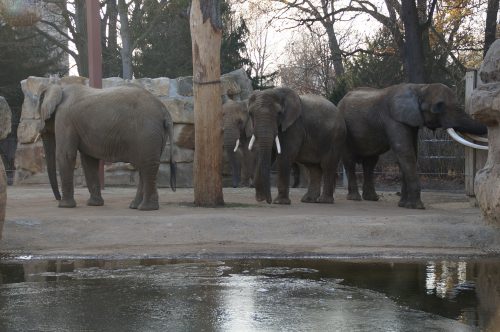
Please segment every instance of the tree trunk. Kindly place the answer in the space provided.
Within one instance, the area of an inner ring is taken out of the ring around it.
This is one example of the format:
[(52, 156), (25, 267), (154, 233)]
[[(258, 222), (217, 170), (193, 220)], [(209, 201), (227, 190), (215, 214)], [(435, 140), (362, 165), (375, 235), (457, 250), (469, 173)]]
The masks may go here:
[(485, 30), (484, 48), (483, 57), (485, 56), (491, 44), (495, 41), (496, 37), (497, 18), (499, 7), (499, 0), (488, 0), (488, 5)]
[(86, 23), (86, 1), (82, 0), (76, 0), (75, 3), (75, 29), (77, 34), (74, 41), (77, 50), (78, 55), (78, 59), (75, 59), (78, 70), (80, 76), (88, 77), (89, 74), (88, 61), (87, 30)]
[(401, 18), (402, 18), (405, 30), (405, 65), (408, 75), (408, 81), (411, 83), (425, 83), (426, 80), (425, 75), (422, 39), (422, 35), (419, 23), (417, 8), (414, 0), (402, 0), (401, 5)]
[(129, 24), (128, 17), (128, 7), (124, 0), (118, 0), (118, 8), (120, 19), (121, 28), (120, 29), (120, 34), (122, 42), (122, 47), (121, 51), (122, 61), (123, 79), (132, 79), (132, 51), (131, 45)]
[(3, 158), (0, 158), (0, 241), (2, 237), (2, 231), (5, 218), (6, 207), (7, 195), (7, 181), (4, 166), (2, 161), (1, 159)]
[(222, 110), (220, 74), (220, 51), (222, 36), (219, 2), (218, 0), (193, 0), (191, 5), (190, 22), (193, 58), (193, 83), (195, 122), (195, 147), (194, 170), (194, 205), (209, 207), (224, 205), (222, 187), (222, 157), (223, 153)]

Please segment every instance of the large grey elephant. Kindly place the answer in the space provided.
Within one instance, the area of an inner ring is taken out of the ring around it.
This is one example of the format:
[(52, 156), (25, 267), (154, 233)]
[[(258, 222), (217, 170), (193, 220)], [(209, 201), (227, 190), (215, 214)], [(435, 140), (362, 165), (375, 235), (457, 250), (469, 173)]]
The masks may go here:
[(399, 203), (399, 207), (423, 209), (424, 205), (421, 200), (419, 179), (417, 173), (417, 149), (418, 129), (423, 126), (433, 130), (437, 128), (452, 128), (459, 131), (477, 135), (486, 134), (487, 128), (469, 117), (464, 111), (459, 108), (455, 93), (448, 87), (442, 84), (412, 84), (408, 83), (391, 86), (383, 89), (361, 88), (351, 91), (339, 102), (338, 106), (346, 121), (347, 131), (346, 149), (343, 158), (343, 162), (347, 172), (348, 182), (348, 200), (361, 200), (357, 184), (355, 172), (355, 163), (362, 163), (364, 179), (362, 199), (375, 201), (379, 199), (375, 189), (373, 175), (379, 155), (391, 149), (394, 153), (402, 173), (402, 182), (401, 197)]
[(250, 147), (256, 144), (257, 154), (257, 165), (255, 179), (256, 197), (257, 201), (266, 201), (271, 204), (270, 175), (273, 145), (276, 141), (278, 173), (277, 178), (278, 195), (272, 202), (278, 204), (290, 204), (289, 193), (290, 171), (292, 163), (296, 162), (305, 165), (309, 172), (309, 183), (308, 190), (302, 198), (302, 202), (334, 203), (333, 195), (335, 187), (336, 173), (344, 145), (346, 132), (345, 123), (342, 116), (333, 103), (322, 97), (313, 95), (300, 95), (288, 88), (276, 88), (267, 90), (254, 92), (249, 99), (249, 110), (254, 126), (254, 136), (251, 140)]
[(253, 176), (256, 160), (256, 153), (247, 149), (248, 145), (253, 132), (253, 127), (250, 119), (246, 101), (238, 101), (228, 100), (223, 105), (223, 114), (224, 150), (228, 158), (229, 164), (231, 168), (232, 180), (232, 186), (237, 187), (241, 184), (245, 186), (250, 186), (253, 182)]
[[(104, 89), (96, 89), (77, 84), (60, 85), (55, 83), (41, 88), (38, 107), (42, 124), (40, 132), (43, 140), (49, 178), (54, 194), (59, 201), (59, 207), (75, 207), (73, 177), (76, 155), (79, 150), (86, 181), (90, 194), (87, 204), (95, 206), (103, 205), (98, 173), (99, 160), (111, 162), (131, 162), (139, 172), (139, 182), (136, 195), (130, 205), (131, 209), (154, 210), (159, 208), (156, 180), (160, 162), (160, 157), (168, 136), (173, 143), (173, 125), (171, 117), (165, 106), (147, 90), (134, 86), (126, 86)], [(171, 188), (175, 191), (176, 166), (170, 149)], [(59, 193), (56, 174), (56, 158), (61, 178), (62, 198)]]

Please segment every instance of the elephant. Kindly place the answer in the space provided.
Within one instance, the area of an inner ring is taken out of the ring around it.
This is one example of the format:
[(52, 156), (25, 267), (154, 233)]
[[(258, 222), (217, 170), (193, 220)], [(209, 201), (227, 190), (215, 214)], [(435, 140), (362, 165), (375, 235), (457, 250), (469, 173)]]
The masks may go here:
[[(257, 165), (255, 175), (256, 200), (279, 204), (290, 204), (289, 192), (290, 168), (294, 162), (304, 165), (309, 173), (309, 182), (308, 189), (300, 201), (308, 203), (333, 203), (337, 169), (343, 150), (346, 134), (345, 122), (335, 105), (323, 97), (315, 95), (299, 95), (291, 89), (282, 87), (253, 92), (249, 99), (249, 111), (254, 128), (254, 134), (251, 139), (249, 149), (256, 145), (257, 155)], [(278, 172), (277, 178), (278, 196), (273, 200), (271, 199), (270, 182), (270, 173), (273, 147), (276, 142)]]
[[(370, 88), (359, 88), (347, 93), (339, 103), (338, 107), (345, 120), (347, 128), (346, 148), (342, 158), (348, 180), (348, 189), (347, 200), (367, 200), (376, 201), (380, 198), (375, 191), (374, 180), (374, 169), (380, 155), (390, 149), (394, 152), (402, 174), (401, 196), (398, 205), (405, 208), (418, 209), (425, 209), (424, 205), (421, 200), (421, 190), (417, 170), (418, 129), (424, 126), (432, 130), (439, 128), (452, 128), (459, 131), (477, 135), (487, 134), (487, 128), (474, 120), (458, 107), (458, 103), (455, 93), (447, 86), (439, 83), (423, 84), (404, 83), (380, 89)], [(355, 172), (356, 163), (361, 163), (363, 167), (363, 187), (362, 198), (359, 194)]]
[(232, 187), (238, 187), (242, 181), (242, 185), (247, 186), (252, 185), (253, 179), (253, 172), (255, 168), (256, 156), (254, 152), (247, 149), (248, 144), (253, 132), (253, 127), (249, 115), (247, 107), (247, 101), (240, 101), (228, 100), (223, 105), (223, 132), (224, 150), (230, 164), (232, 177)]
[[(231, 168), (232, 182), (232, 186), (235, 188), (241, 185), (252, 187), (255, 168), (256, 166), (256, 153), (247, 149), (250, 139), (253, 134), (253, 127), (248, 110), (248, 100), (242, 101), (234, 101), (229, 99), (223, 105), (223, 120), (224, 142), (224, 150), (228, 159)], [(293, 188), (298, 187), (300, 180), (300, 166), (293, 162), (292, 166)], [(275, 160), (275, 156), (273, 153), (273, 160)]]
[[(99, 160), (110, 162), (130, 162), (139, 172), (139, 182), (136, 195), (129, 207), (133, 209), (146, 210), (155, 210), (159, 208), (156, 179), (160, 163), (160, 156), (168, 138), (173, 145), (173, 124), (170, 114), (162, 102), (145, 89), (137, 86), (123, 86), (104, 89), (97, 89), (78, 84), (61, 84), (51, 83), (41, 87), (37, 109), (40, 114), (41, 124), (40, 131), (43, 141), (50, 184), (60, 207), (70, 208), (77, 206), (74, 197), (73, 174), (77, 154), (79, 150), (85, 178), (90, 195), (86, 205), (99, 206), (104, 205), (98, 174)], [(170, 183), (172, 191), (176, 189), (176, 166), (173, 156), (173, 149), (170, 149)], [(59, 192), (56, 173), (56, 159), (61, 179), (62, 198)]]

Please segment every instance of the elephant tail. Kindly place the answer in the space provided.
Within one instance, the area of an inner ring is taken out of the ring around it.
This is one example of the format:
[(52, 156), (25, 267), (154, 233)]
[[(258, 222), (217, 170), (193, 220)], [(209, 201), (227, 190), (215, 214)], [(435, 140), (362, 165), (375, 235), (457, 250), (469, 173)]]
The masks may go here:
[(176, 162), (174, 159), (174, 137), (173, 122), (169, 113), (169, 115), (164, 121), (164, 126), (166, 130), (167, 128), (169, 135), (170, 149), (170, 186), (171, 188), (175, 193), (176, 189), (176, 170), (177, 172)]

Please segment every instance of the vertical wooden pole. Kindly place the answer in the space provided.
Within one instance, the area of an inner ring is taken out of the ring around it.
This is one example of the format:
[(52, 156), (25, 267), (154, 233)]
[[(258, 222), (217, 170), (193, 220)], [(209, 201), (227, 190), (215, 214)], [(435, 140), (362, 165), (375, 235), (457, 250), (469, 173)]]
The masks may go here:
[(224, 205), (222, 186), (222, 160), (223, 146), (221, 89), (220, 74), (220, 50), (222, 35), (219, 0), (193, 0), (191, 5), (190, 24), (192, 43), (193, 65), (193, 83), (195, 122), (195, 146), (194, 169), (194, 205), (209, 207)]
[[(88, 43), (89, 82), (89, 86), (95, 88), (102, 88), (102, 52), (100, 30), (100, 6), (98, 0), (86, 0), (86, 16)], [(102, 190), (104, 187), (104, 161), (100, 161), (99, 166), (99, 176), (101, 188)]]

